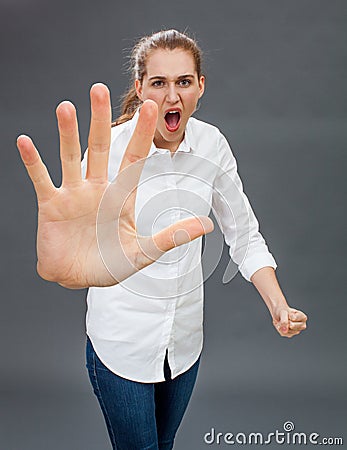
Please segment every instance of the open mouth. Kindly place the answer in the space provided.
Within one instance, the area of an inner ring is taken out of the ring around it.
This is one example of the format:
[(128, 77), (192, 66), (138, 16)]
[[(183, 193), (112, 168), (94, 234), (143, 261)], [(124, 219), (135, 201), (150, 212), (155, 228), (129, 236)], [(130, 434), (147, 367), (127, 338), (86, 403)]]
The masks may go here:
[(171, 111), (170, 111), (165, 114), (165, 121), (167, 130), (171, 132), (177, 131), (180, 125), (181, 115), (179, 111), (173, 111), (175, 110)]

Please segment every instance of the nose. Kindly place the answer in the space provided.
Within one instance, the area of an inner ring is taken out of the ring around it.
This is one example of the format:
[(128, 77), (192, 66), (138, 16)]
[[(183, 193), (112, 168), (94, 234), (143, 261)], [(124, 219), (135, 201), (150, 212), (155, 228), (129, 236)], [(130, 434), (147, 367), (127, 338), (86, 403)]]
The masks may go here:
[(178, 96), (177, 88), (175, 84), (169, 84), (167, 94), (167, 101), (170, 103), (175, 103), (179, 101), (179, 94)]

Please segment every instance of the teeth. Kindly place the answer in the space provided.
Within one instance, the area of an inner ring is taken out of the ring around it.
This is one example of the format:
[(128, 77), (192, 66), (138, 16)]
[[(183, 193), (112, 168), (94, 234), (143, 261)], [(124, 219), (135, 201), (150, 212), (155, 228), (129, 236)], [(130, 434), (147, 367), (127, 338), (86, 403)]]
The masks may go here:
[(178, 111), (168, 111), (169, 114), (178, 113), (180, 112)]

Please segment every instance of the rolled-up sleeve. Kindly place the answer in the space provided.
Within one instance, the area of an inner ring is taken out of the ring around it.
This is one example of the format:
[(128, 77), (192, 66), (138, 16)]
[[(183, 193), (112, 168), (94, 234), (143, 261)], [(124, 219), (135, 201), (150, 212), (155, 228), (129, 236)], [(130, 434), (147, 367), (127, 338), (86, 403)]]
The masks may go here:
[(255, 272), (263, 267), (269, 266), (275, 269), (278, 268), (276, 262), (259, 230), (259, 224), (247, 197), (243, 191), (242, 183), (237, 171), (237, 165), (236, 160), (225, 137), (220, 133), (218, 139), (219, 170), (214, 181), (212, 200), (212, 210), (222, 232), (226, 243), (230, 248), (229, 253), (232, 260), (236, 263), (241, 274), (248, 282)]

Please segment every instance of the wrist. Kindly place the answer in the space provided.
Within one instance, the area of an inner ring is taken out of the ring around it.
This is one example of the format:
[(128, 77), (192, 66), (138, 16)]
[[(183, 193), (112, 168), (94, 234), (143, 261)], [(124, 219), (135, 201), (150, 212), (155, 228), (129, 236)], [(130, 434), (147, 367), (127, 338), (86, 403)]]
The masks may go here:
[(253, 274), (251, 280), (266, 304), (272, 317), (272, 318), (276, 318), (280, 310), (289, 308), (288, 304), (282, 291), (280, 287), (274, 270), (272, 267), (264, 267)]

